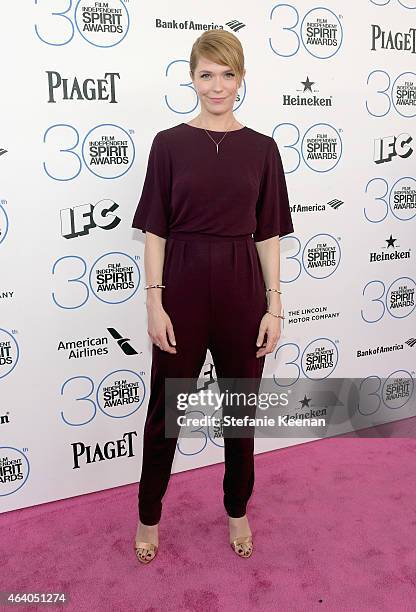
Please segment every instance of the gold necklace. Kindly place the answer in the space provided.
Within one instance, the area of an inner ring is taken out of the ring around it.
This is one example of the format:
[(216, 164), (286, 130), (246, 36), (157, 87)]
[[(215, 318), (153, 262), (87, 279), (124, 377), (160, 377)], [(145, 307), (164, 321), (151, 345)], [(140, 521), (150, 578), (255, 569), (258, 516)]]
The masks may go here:
[[(213, 141), (216, 146), (217, 156), (219, 151), (218, 149), (219, 145), (225, 137), (229, 131), (230, 127), (228, 130), (226, 130), (224, 135), (218, 143), (215, 141), (207, 131), (205, 128), (203, 128), (206, 133), (211, 140)], [(242, 129), (241, 127), (240, 129)]]

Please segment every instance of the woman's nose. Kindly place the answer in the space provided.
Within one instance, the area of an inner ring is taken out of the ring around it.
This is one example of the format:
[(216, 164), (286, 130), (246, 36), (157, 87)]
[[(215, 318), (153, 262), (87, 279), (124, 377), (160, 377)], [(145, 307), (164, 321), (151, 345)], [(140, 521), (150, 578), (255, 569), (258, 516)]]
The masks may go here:
[(214, 79), (213, 85), (213, 89), (216, 91), (221, 91), (222, 89), (222, 84), (220, 78), (216, 78), (218, 79)]

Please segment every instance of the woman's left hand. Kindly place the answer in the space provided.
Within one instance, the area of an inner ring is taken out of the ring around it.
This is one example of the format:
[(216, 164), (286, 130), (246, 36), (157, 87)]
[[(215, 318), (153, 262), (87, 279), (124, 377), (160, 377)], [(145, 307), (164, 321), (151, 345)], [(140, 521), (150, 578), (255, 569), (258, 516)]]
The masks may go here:
[[(256, 357), (261, 357), (271, 352), (275, 349), (281, 333), (281, 319), (274, 316), (268, 313), (265, 313), (260, 324), (258, 337), (256, 342), (258, 347), (262, 346), (256, 353)], [(267, 333), (267, 341), (265, 341), (265, 336)]]

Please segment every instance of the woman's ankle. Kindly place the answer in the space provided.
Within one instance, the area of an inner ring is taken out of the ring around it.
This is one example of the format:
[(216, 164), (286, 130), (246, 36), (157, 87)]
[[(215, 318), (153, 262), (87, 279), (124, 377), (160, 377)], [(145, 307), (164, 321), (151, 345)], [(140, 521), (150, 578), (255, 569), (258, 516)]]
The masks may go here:
[(139, 525), (141, 525), (146, 528), (158, 527), (159, 526), (159, 522), (153, 524), (149, 522), (150, 523), (146, 523), (142, 521), (139, 518)]

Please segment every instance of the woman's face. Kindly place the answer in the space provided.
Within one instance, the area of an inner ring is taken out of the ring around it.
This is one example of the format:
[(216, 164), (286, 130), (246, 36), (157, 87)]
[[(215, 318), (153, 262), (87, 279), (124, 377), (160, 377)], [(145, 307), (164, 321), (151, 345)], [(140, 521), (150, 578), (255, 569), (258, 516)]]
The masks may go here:
[(228, 66), (218, 64), (203, 57), (200, 57), (195, 70), (193, 82), (197, 92), (202, 108), (210, 113), (219, 114), (232, 111), (236, 98), (239, 85), (236, 73)]

